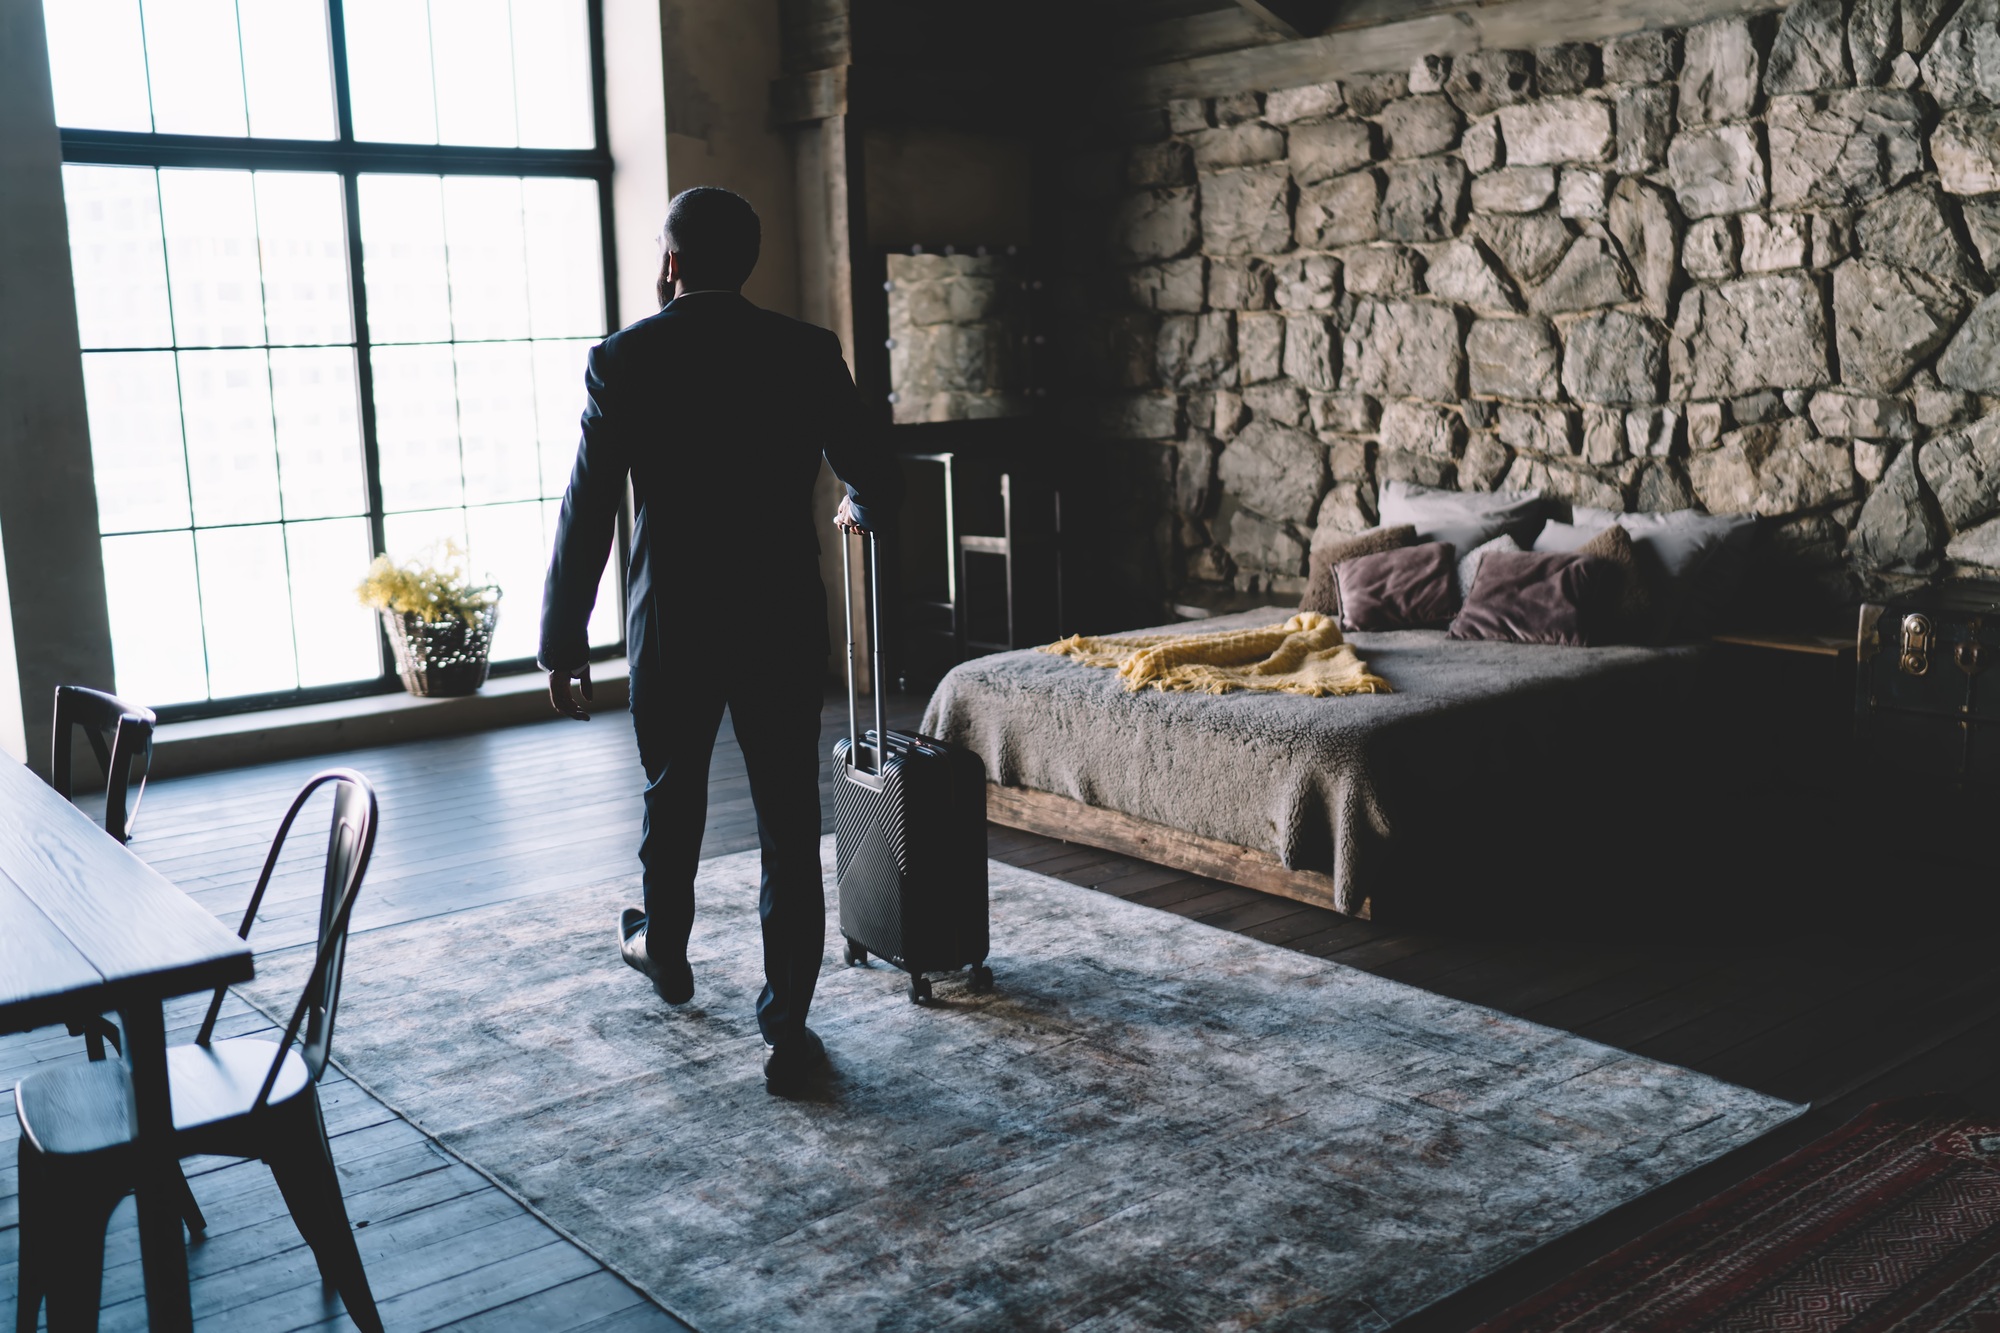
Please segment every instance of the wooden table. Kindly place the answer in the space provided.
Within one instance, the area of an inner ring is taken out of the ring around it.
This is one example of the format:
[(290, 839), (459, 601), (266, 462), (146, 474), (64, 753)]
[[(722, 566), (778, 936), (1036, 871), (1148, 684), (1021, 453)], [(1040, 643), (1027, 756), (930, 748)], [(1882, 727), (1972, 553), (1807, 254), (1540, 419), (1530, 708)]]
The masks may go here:
[(173, 1125), (168, 1082), (163, 1004), (166, 999), (247, 980), (254, 974), (249, 946), (25, 768), (0, 756), (0, 1035), (112, 1011), (120, 1015), (136, 1104), (141, 1170), (137, 1199), (149, 1322), (154, 1331), (191, 1328), (190, 1294), (172, 1156)]

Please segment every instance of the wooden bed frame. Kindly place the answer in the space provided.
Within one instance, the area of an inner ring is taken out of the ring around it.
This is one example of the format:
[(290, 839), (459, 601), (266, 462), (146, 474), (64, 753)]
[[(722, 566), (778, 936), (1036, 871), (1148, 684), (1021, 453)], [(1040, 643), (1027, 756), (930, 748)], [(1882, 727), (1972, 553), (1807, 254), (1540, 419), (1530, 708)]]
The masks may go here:
[[(1043, 791), (988, 782), (987, 817), (992, 822), (1073, 843), (1100, 848), (1161, 865), (1337, 911), (1333, 878), (1322, 873), (1289, 869), (1269, 853), (1194, 834)], [(1851, 654), (1854, 645), (1844, 637), (1812, 634), (1748, 633), (1716, 634), (1714, 642), (1766, 649), (1833, 656)], [(1357, 919), (1371, 919), (1372, 901), (1364, 899)]]
[[(988, 783), (987, 818), (993, 822), (1066, 841), (1080, 843), (1336, 911), (1335, 883), (1330, 876), (1317, 872), (1288, 869), (1271, 854), (1176, 829), (1039, 790)], [(1364, 900), (1358, 919), (1370, 919), (1370, 903)]]

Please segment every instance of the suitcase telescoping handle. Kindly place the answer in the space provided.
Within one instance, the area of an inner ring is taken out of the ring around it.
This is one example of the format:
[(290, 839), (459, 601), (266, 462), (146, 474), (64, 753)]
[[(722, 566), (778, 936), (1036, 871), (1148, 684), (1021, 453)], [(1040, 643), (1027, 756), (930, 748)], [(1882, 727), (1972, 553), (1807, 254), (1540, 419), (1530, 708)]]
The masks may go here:
[(879, 637), (879, 608), (878, 565), (875, 533), (865, 532), (864, 572), (866, 583), (863, 596), (866, 604), (865, 633), (876, 741), (871, 769), (860, 769), (860, 757), (863, 749), (859, 732), (856, 669), (855, 619), (853, 612), (853, 582), (851, 568), (852, 534), (843, 529), (841, 533), (843, 564), (843, 594), (846, 613), (847, 643), (847, 686), (850, 729), (850, 747), (847, 766), (879, 778), (882, 772), (886, 731), (884, 719), (882, 683), (878, 669)]

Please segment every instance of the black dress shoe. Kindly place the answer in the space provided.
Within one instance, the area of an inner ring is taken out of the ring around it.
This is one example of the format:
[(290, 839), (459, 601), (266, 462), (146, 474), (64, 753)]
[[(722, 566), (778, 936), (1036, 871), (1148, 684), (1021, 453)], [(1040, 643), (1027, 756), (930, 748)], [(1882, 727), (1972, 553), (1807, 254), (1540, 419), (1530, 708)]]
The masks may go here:
[(651, 957), (647, 946), (646, 915), (638, 909), (628, 908), (621, 913), (620, 930), (620, 953), (626, 963), (649, 978), (660, 997), (671, 1005), (685, 1004), (693, 998), (694, 984), (691, 968), (685, 958), (662, 963)]
[(767, 1092), (780, 1097), (797, 1097), (826, 1069), (827, 1059), (823, 1042), (810, 1028), (801, 1028), (801, 1035), (767, 1047), (764, 1069)]

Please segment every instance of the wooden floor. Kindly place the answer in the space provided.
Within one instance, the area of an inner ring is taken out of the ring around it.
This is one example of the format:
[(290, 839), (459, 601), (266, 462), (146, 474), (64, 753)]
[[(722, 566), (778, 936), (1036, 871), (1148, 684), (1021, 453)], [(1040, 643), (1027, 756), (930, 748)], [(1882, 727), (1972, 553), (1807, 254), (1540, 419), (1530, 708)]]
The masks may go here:
[[(1948, 1090), (2000, 1115), (2000, 983), (1988, 913), (1940, 911), (1934, 893), (1912, 914), (1908, 886), (1810, 883), (1776, 886), (1771, 902), (1712, 901), (1708, 885), (1690, 884), (1679, 900), (1632, 904), (1584, 929), (1523, 910), (1472, 930), (1423, 920), (1370, 923), (1052, 839), (992, 828), (989, 847), (996, 859), (1814, 1105), (1797, 1126), (1593, 1224), (1410, 1321), (1407, 1328), (1461, 1329), (1882, 1097)], [(369, 929), (633, 873), (640, 810), (638, 769), (628, 719), (613, 712), (584, 725), (563, 721), (156, 783), (146, 794), (134, 850), (234, 926), (285, 802), (309, 773), (336, 761), (368, 773), (382, 795), (381, 841), (355, 921), (361, 949)], [(382, 1105), (335, 1074), (322, 1089), (335, 1151), (377, 1297), (390, 1329), (628, 1330), (682, 1326)], [(261, 1165), (215, 1161), (190, 1164), (194, 1188), (212, 1226), (189, 1250), (198, 1322), (232, 1330), (346, 1327)], [(261, 949), (308, 940), (316, 907), (312, 838), (299, 838), (252, 938)], [(741, 756), (726, 730), (716, 749), (705, 856), (756, 845)], [(144, 1327), (135, 1234), (128, 1203), (113, 1224), (104, 1293), (106, 1329)], [(13, 1118), (0, 1116), (0, 1328), (12, 1322), (18, 1277)], [(0, 1039), (0, 1089), (49, 1062), (80, 1058), (80, 1043), (56, 1029)], [(260, 1015), (232, 1001), (232, 1032), (267, 1027)], [(922, 700), (897, 698), (891, 725), (913, 725)], [(845, 728), (844, 702), (828, 698), (826, 741)], [(200, 1001), (178, 1007), (179, 1039), (190, 1037)]]

